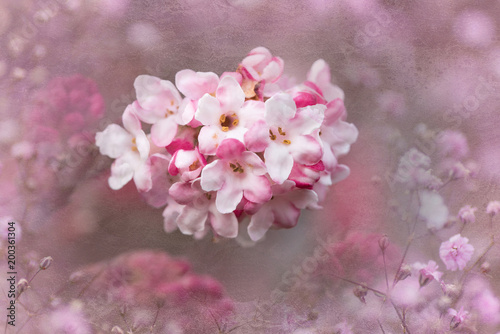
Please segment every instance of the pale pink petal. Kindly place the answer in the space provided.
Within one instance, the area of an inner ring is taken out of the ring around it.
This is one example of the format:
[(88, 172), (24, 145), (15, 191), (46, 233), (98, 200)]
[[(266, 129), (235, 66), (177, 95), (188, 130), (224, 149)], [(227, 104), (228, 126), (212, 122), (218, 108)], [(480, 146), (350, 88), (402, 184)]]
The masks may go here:
[(152, 181), (150, 165), (149, 165), (145, 163), (142, 164), (141, 164), (135, 169), (133, 178), (135, 184), (137, 188), (140, 192), (146, 192), (152, 189)]
[(198, 136), (199, 149), (202, 154), (209, 155), (215, 155), (221, 141), (227, 137), (227, 133), (222, 131), (216, 126), (205, 126), (202, 127)]
[(152, 76), (146, 75), (139, 75), (134, 82), (134, 87), (136, 91), (137, 100), (140, 106), (145, 109), (153, 112), (159, 116), (163, 115), (168, 108), (177, 107), (181, 100), (181, 96), (173, 84), (169, 81)]
[(337, 165), (335, 169), (332, 173), (331, 175), (332, 183), (334, 184), (339, 182), (345, 179), (349, 176), (350, 172), (350, 170), (348, 166), (344, 165)]
[(298, 136), (293, 139), (288, 147), (289, 151), (292, 155), (294, 160), (299, 163), (303, 164), (310, 165), (317, 163), (321, 158), (323, 154), (322, 145), (315, 140), (312, 136), (308, 135), (304, 136)]
[(301, 212), (301, 210), (297, 208), (288, 201), (281, 199), (276, 201), (273, 208), (274, 217), (274, 221), (273, 223), (283, 228), (291, 228), (296, 226), (299, 217)]
[(177, 228), (177, 219), (184, 207), (184, 205), (179, 204), (174, 201), (173, 199), (169, 198), (168, 203), (162, 214), (164, 218), (164, 228), (165, 232), (170, 233), (176, 230)]
[(272, 198), (272, 193), (270, 184), (268, 180), (265, 176), (251, 176), (249, 175), (246, 179), (244, 185), (244, 189), (243, 194), (246, 199), (252, 202), (257, 203), (263, 203), (268, 201)]
[(198, 107), (195, 113), (195, 119), (202, 123), (204, 125), (214, 125), (219, 124), (220, 117), (221, 113), (221, 106), (219, 100), (211, 95), (205, 94), (198, 102)]
[(293, 205), (299, 209), (304, 209), (311, 206), (315, 206), (318, 201), (318, 195), (313, 190), (305, 189), (296, 189), (287, 194), (286, 197)]
[(214, 191), (219, 190), (223, 186), (225, 179), (225, 174), (227, 170), (222, 161), (216, 160), (204, 167), (201, 174), (201, 186), (204, 191)]
[(96, 134), (96, 144), (99, 148), (101, 154), (106, 155), (110, 157), (115, 159), (121, 156), (126, 152), (131, 149), (132, 145), (132, 141), (133, 137), (123, 128), (116, 124), (109, 124), (105, 129), (105, 130)]
[[(230, 76), (225, 76), (220, 82), (216, 92), (216, 96), (220, 104), (221, 110), (224, 112), (228, 112), (230, 111), (235, 112), (239, 110), (243, 104), (245, 100), (245, 94), (239, 84), (234, 78)], [(221, 115), (217, 115), (218, 117)]]
[(193, 188), (191, 183), (187, 182), (177, 182), (172, 185), (168, 191), (170, 196), (174, 199), (177, 203), (185, 205), (195, 202), (196, 197), (200, 196), (200, 191)]
[(238, 113), (239, 121), (239, 125), (248, 129), (255, 124), (255, 123), (264, 119), (266, 110), (265, 107), (265, 103), (261, 101), (247, 100), (242, 106)]
[[(243, 197), (243, 191), (240, 186), (232, 184), (224, 183), (217, 193), (216, 203), (216, 207), (218, 211), (224, 214), (230, 213), (234, 211), (240, 202)], [(203, 183), (203, 177), (202, 180)]]
[(236, 139), (231, 138), (227, 138), (222, 141), (217, 149), (216, 154), (219, 158), (224, 159), (230, 159), (239, 157), (245, 150), (245, 148), (244, 144), (240, 141)]
[(235, 238), (238, 234), (238, 222), (236, 216), (232, 213), (224, 214), (220, 213), (217, 209), (213, 208), (214, 209), (210, 210), (211, 215), (210, 219), (210, 223), (215, 232), (219, 235), (223, 237), (230, 238)]
[(203, 230), (208, 217), (208, 210), (199, 210), (193, 207), (189, 206), (185, 206), (181, 212), (177, 219), (177, 224), (180, 231), (184, 234), (191, 235), (195, 233)]
[(142, 160), (146, 160), (148, 158), (150, 150), (150, 143), (147, 137), (143, 131), (142, 130), (136, 133), (135, 141), (135, 144), (139, 153), (140, 157)]
[(133, 135), (135, 136), (138, 132), (142, 131), (140, 121), (134, 111), (135, 110), (132, 105), (128, 105), (124, 112), (122, 116), (122, 121), (125, 129)]
[(116, 190), (120, 189), (132, 179), (134, 175), (134, 169), (127, 159), (123, 158), (118, 158), (120, 159), (115, 160), (111, 167), (111, 175), (108, 180), (109, 185), (111, 189)]
[(260, 210), (251, 217), (250, 223), (248, 227), (248, 233), (252, 241), (257, 241), (262, 238), (272, 225), (274, 218), (273, 212), (267, 208), (263, 208)]
[(284, 93), (280, 93), (275, 95), (265, 102), (265, 107), (266, 111), (265, 115), (265, 119), (268, 125), (273, 126), (282, 126), (288, 124), (289, 120), (295, 116), (296, 110), (296, 106), (291, 95)]
[(247, 151), (246, 151), (241, 154), (241, 161), (245, 163), (246, 165), (252, 169), (252, 174), (257, 175), (263, 175), (267, 173), (267, 170), (265, 164), (258, 155), (253, 152)]
[(245, 133), (244, 137), (244, 141), (248, 149), (254, 152), (261, 152), (265, 150), (269, 144), (270, 140), (269, 133), (269, 128), (264, 121), (258, 121)]
[(217, 88), (219, 82), (219, 78), (216, 73), (210, 72), (195, 72), (189, 69), (178, 71), (175, 77), (175, 81), (176, 85), (180, 92), (190, 99), (195, 100), (200, 99), (205, 93), (211, 94), (215, 92)]
[(278, 80), (283, 72), (284, 65), (284, 61), (279, 57), (273, 57), (273, 58), (269, 64), (265, 67), (261, 76), (262, 79), (270, 82), (274, 82)]
[(279, 184), (283, 183), (289, 176), (293, 166), (293, 158), (286, 148), (281, 145), (273, 143), (266, 149), (264, 154), (265, 164), (271, 179)]
[(327, 106), (321, 105), (315, 105), (302, 108), (298, 110), (295, 118), (290, 121), (290, 127), (294, 133), (299, 134), (310, 134), (314, 131), (319, 129), (324, 119), (324, 112)]
[(159, 147), (164, 147), (170, 144), (175, 136), (177, 132), (178, 125), (170, 118), (163, 118), (155, 123), (151, 128), (151, 137), (154, 144)]

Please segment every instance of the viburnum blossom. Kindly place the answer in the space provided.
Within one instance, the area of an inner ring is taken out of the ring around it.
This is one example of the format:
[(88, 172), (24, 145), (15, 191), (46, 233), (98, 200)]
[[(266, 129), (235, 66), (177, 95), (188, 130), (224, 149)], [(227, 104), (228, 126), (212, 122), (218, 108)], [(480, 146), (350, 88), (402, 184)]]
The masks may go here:
[[(122, 115), (123, 127), (113, 123), (96, 135), (96, 143), (101, 153), (114, 159), (108, 184), (113, 189), (119, 189), (133, 179), (140, 193), (150, 205), (157, 207), (167, 204), (163, 212), (165, 230), (170, 233), (176, 229), (200, 239), (211, 230), (217, 236), (236, 238), (242, 225), (248, 228), (248, 234), (253, 241), (261, 239), (269, 228), (290, 228), (296, 225), (302, 209), (320, 209), (319, 199), (324, 197), (327, 187), (349, 176), (349, 168), (338, 161), (341, 156), (347, 154), (358, 135), (357, 127), (347, 122), (342, 90), (332, 83), (329, 66), (322, 60), (315, 62), (309, 72), (306, 81), (295, 86), (292, 79), (280, 84), (285, 62), (265, 48), (259, 47), (252, 50), (234, 71), (228, 71), (219, 76), (212, 72), (198, 72), (188, 69), (181, 70), (175, 76), (175, 85), (170, 81), (147, 75), (139, 75), (134, 83), (137, 99), (128, 106)], [(143, 130), (141, 122), (148, 124), (149, 134)]]
[(474, 247), (467, 242), (469, 242), (468, 238), (464, 237), (463, 238), (460, 234), (456, 234), (446, 241), (441, 244), (439, 252), (441, 260), (445, 263), (447, 269), (453, 271), (459, 270), (463, 270), (472, 257), (474, 251)]
[(146, 164), (149, 155), (150, 145), (148, 138), (142, 129), (140, 122), (134, 111), (134, 109), (130, 104), (125, 111), (122, 118), (125, 129), (115, 124), (111, 124), (102, 132), (96, 133), (96, 145), (100, 148), (100, 153), (116, 159), (111, 168), (111, 175), (109, 179), (109, 184), (112, 189), (120, 189), (133, 178), (138, 190), (147, 191), (151, 189), (151, 183), (150, 174)]

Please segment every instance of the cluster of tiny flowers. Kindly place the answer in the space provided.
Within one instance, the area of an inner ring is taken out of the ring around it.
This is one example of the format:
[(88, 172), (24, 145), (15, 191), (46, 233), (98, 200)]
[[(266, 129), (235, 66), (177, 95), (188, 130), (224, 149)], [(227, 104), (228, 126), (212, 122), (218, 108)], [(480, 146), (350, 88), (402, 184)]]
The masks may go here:
[[(137, 100), (128, 106), (122, 115), (123, 127), (112, 124), (96, 135), (96, 143), (102, 154), (117, 160), (112, 164), (109, 184), (112, 189), (119, 189), (132, 180), (150, 204), (159, 207), (167, 204), (163, 214), (167, 233), (179, 228), (182, 233), (202, 238), (211, 228), (216, 236), (235, 238), (238, 234), (238, 225), (244, 221), (248, 224), (248, 233), (253, 242), (261, 239), (269, 228), (289, 228), (295, 226), (302, 209), (318, 207), (319, 196), (328, 186), (345, 178), (349, 172), (348, 166), (338, 164), (338, 157), (347, 153), (359, 134), (354, 125), (347, 123), (342, 90), (331, 83), (329, 66), (322, 60), (315, 61), (308, 73), (306, 81), (298, 85), (290, 85), (291, 80), (282, 76), (284, 61), (263, 47), (259, 47), (252, 50), (241, 62), (235, 72), (225, 72), (220, 76), (211, 72), (196, 72), (185, 68), (175, 75), (175, 83), (148, 75), (140, 75), (134, 82)], [(149, 134), (143, 130), (142, 123), (148, 124)]]

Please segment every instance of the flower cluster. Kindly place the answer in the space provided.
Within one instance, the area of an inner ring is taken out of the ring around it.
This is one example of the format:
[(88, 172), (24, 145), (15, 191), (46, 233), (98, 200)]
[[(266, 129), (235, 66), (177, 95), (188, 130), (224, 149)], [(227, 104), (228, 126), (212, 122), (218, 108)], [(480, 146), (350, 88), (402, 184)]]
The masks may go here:
[[(263, 46), (252, 50), (241, 62), (235, 72), (226, 72), (220, 76), (211, 72), (196, 72), (186, 68), (175, 75), (175, 83), (148, 75), (140, 75), (134, 82), (137, 100), (128, 106), (123, 114), (123, 128), (113, 123), (96, 135), (96, 143), (102, 154), (117, 160), (112, 164), (109, 184), (112, 189), (119, 189), (133, 179), (138, 189), (153, 206), (167, 205), (163, 213), (166, 232), (178, 228), (182, 233), (202, 237), (212, 228), (215, 235), (230, 238), (237, 237), (239, 223), (248, 223), (248, 234), (253, 241), (261, 239), (269, 228), (289, 228), (296, 225), (301, 209), (318, 207), (319, 196), (326, 187), (345, 178), (349, 172), (348, 166), (338, 164), (338, 158), (347, 153), (359, 134), (354, 125), (347, 123), (342, 90), (331, 83), (329, 66), (321, 59), (312, 65), (305, 82), (293, 86), (282, 75), (284, 64), (282, 59), (274, 56)], [(148, 124), (149, 134), (144, 130), (142, 123)]]

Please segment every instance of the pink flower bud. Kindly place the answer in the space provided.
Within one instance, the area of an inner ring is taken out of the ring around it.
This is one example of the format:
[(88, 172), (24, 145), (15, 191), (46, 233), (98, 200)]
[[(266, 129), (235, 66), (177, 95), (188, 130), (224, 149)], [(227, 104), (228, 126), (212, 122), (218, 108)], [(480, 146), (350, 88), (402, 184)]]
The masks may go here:
[(397, 274), (396, 279), (397, 283), (399, 281), (405, 280), (407, 277), (411, 276), (411, 266), (407, 264), (402, 264), (400, 269)]
[(17, 290), (18, 296), (20, 295), (27, 290), (30, 286), (29, 287), (29, 282), (25, 279), (23, 278), (22, 280), (21, 278), (17, 284)]
[(49, 256), (48, 257), (44, 257), (40, 262), (39, 266), (41, 270), (45, 270), (49, 268), (53, 261), (53, 258)]
[(379, 246), (383, 253), (386, 250), (389, 245), (389, 240), (387, 236), (388, 235), (383, 235), (379, 240)]
[(366, 287), (364, 286), (358, 285), (353, 289), (353, 293), (356, 297), (360, 299), (360, 301), (366, 304), (365, 296), (366, 296), (368, 291)]
[(487, 206), (486, 211), (486, 213), (492, 216), (492, 217), (500, 213), (500, 201), (490, 201)]

